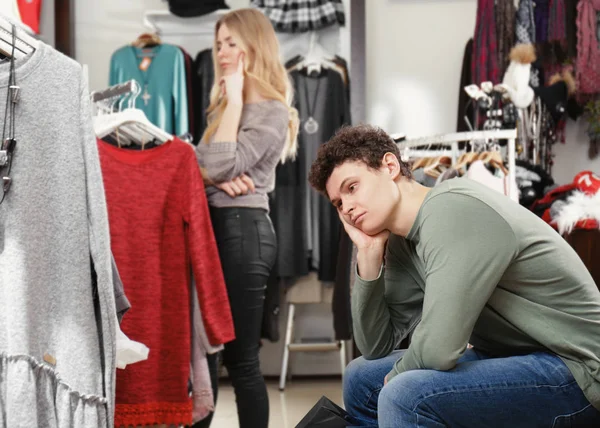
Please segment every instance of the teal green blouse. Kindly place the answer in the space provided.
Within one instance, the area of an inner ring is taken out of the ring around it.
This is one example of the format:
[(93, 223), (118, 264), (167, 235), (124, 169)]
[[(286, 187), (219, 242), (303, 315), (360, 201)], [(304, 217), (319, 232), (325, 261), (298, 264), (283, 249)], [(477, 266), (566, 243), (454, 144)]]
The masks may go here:
[[(178, 47), (167, 44), (162, 44), (154, 47), (141, 49), (131, 46), (125, 46), (117, 50), (111, 57), (110, 72), (110, 85), (121, 83), (134, 79), (140, 84), (141, 92), (136, 101), (136, 108), (143, 110), (150, 121), (171, 134), (182, 135), (189, 131), (188, 103), (187, 94), (187, 85), (185, 63), (183, 53)], [(141, 64), (150, 60), (149, 65), (142, 71)]]

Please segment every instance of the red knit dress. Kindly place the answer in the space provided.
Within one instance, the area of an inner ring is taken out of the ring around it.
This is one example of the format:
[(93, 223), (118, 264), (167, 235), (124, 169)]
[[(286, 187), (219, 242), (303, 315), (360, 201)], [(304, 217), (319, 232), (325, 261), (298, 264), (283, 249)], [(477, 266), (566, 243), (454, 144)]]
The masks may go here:
[(148, 360), (127, 366), (125, 370), (117, 370), (115, 427), (151, 424), (192, 425), (192, 403), (188, 391), (191, 352), (190, 307), (190, 272), (197, 280), (197, 288), (203, 319), (210, 342), (215, 345), (234, 340), (234, 331), (229, 302), (208, 209), (203, 182), (192, 146), (176, 139), (158, 147), (142, 151), (121, 149), (102, 141), (98, 144), (108, 209), (111, 237), (111, 246), (131, 307), (121, 325), (122, 331), (131, 339), (145, 344), (150, 350)]

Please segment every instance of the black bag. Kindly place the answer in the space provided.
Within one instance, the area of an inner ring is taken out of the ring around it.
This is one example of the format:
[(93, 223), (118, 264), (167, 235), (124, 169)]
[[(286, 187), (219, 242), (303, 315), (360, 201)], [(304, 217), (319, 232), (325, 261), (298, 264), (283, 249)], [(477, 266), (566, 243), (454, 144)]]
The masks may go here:
[(323, 396), (299, 423), (295, 428), (345, 428), (349, 425), (347, 412), (343, 409), (324, 396)]

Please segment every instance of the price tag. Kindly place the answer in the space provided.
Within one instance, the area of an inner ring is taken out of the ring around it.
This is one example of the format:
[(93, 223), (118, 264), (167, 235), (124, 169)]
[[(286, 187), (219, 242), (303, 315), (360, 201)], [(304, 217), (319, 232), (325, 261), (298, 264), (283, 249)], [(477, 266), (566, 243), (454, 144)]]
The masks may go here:
[(44, 356), (44, 361), (49, 364), (53, 366), (56, 366), (57, 362), (56, 358), (53, 356), (47, 353), (45, 353)]
[(153, 60), (149, 57), (144, 57), (139, 66), (140, 70), (145, 71), (147, 71), (152, 61)]

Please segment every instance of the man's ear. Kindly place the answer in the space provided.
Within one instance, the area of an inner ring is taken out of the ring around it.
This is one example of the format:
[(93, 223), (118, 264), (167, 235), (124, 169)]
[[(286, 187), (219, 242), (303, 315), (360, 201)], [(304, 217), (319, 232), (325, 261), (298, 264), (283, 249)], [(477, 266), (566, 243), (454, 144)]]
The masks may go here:
[(382, 160), (382, 168), (386, 173), (390, 175), (393, 180), (395, 180), (401, 175), (400, 166), (398, 159), (393, 153), (387, 152), (384, 156)]

